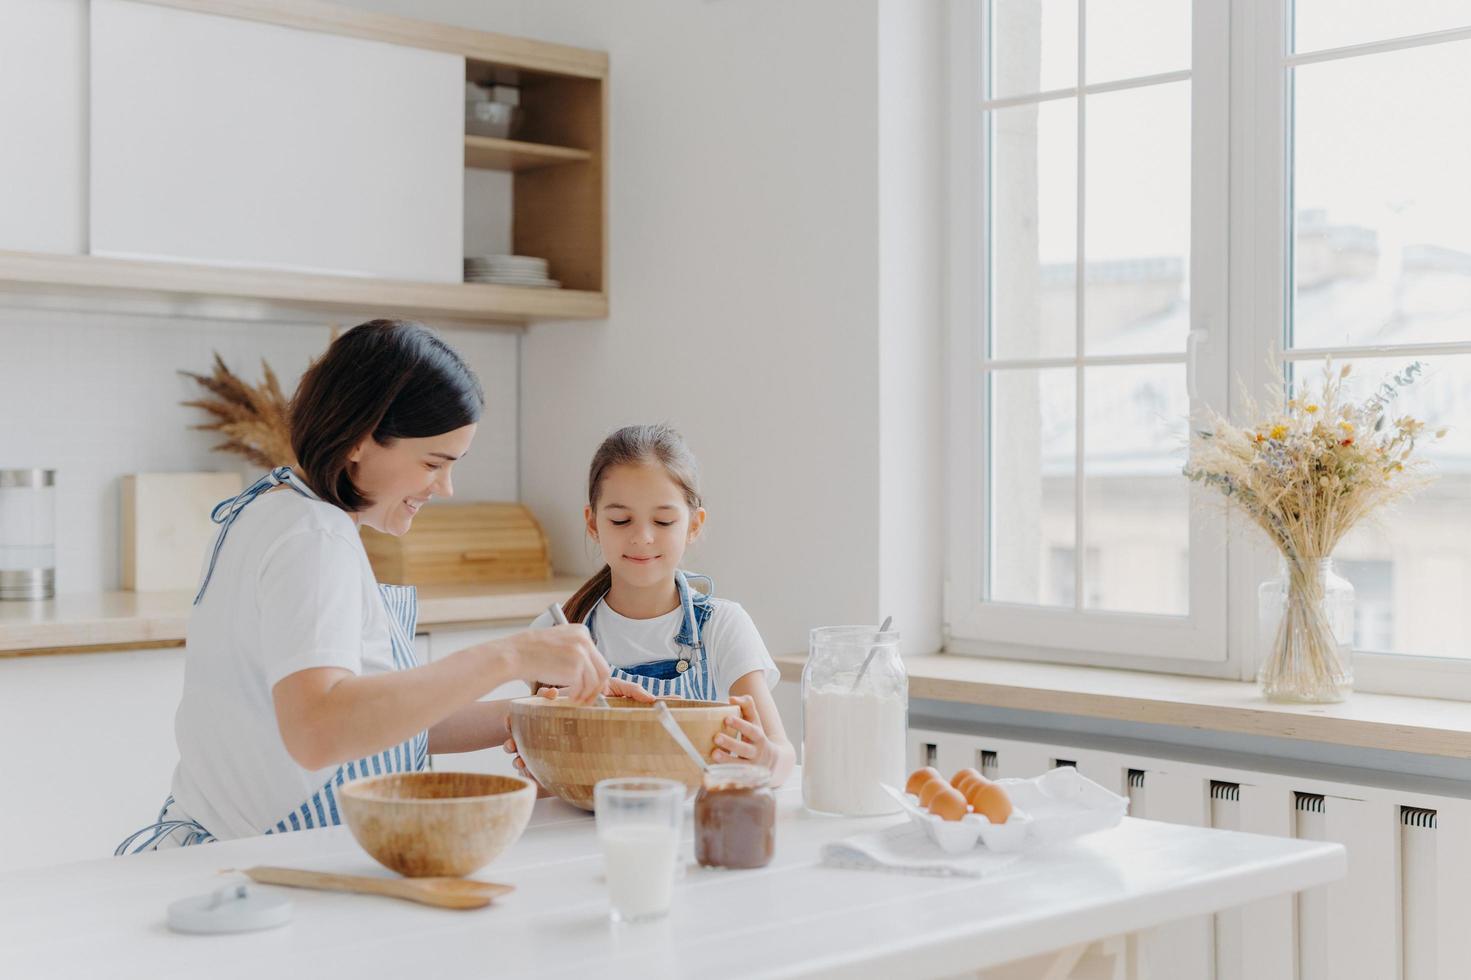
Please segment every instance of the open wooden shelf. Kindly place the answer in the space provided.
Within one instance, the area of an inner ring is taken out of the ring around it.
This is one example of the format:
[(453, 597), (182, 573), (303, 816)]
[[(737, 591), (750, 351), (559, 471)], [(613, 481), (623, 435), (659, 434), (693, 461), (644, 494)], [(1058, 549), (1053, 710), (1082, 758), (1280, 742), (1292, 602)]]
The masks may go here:
[(589, 151), (566, 147), (496, 138), (465, 135), (465, 165), (471, 168), (504, 171), (521, 171), (592, 160), (592, 155)]
[(603, 319), (608, 316), (607, 181), (608, 58), (606, 53), (364, 11), (319, 0), (141, 0), (157, 6), (459, 55), (464, 61), (465, 81), (482, 81), (507, 75), (520, 91), (521, 122), (517, 141), (463, 135), (465, 168), (511, 172), (509, 209), (473, 211), (470, 217), (507, 210), (510, 218), (509, 241), (475, 242), (474, 248), (543, 258), (561, 289), (405, 280), (378, 277), (297, 272), (261, 267), (224, 267), (196, 261), (0, 250), (0, 291), (43, 295), (47, 301), (72, 293), (121, 298), (171, 314), (187, 304), (202, 308), (210, 299), (245, 300), (268, 306), (327, 310), (347, 316), (416, 316), (469, 322), (523, 324), (532, 320)]
[[(530, 69), (503, 58), (479, 58), (466, 53), (466, 81), (483, 85), (514, 84), (519, 90), (520, 121), (515, 142), (465, 135), (467, 168), (511, 170), (509, 249), (497, 243), (493, 249), (547, 260), (549, 276), (567, 288), (607, 294), (606, 169), (604, 165), (607, 142), (607, 83), (605, 62), (597, 74), (556, 73)], [(466, 199), (466, 209), (472, 214), (484, 203)]]
[(476, 284), (419, 282), (370, 277), (340, 276), (101, 257), (0, 251), (0, 283), (9, 288), (46, 292), (79, 290), (124, 296), (223, 297), (250, 299), (291, 306), (355, 314), (380, 312), (491, 323), (521, 323), (541, 319), (597, 319), (607, 317), (607, 297), (601, 292)]

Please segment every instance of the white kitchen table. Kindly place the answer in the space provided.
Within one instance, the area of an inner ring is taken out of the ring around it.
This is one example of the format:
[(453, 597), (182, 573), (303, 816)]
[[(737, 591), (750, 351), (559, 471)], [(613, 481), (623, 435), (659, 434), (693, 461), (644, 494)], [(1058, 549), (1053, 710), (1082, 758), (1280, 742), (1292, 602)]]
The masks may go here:
[[(936, 878), (821, 867), (817, 856), (822, 843), (903, 820), (895, 817), (846, 820), (807, 814), (795, 779), (781, 791), (776, 855), (770, 867), (746, 873), (689, 868), (676, 888), (673, 912), (661, 922), (631, 926), (610, 925), (592, 817), (554, 800), (539, 801), (524, 837), (476, 877), (513, 884), (517, 890), (481, 911), (441, 910), (387, 898), (290, 889), (296, 912), (290, 925), (262, 932), (220, 936), (179, 935), (165, 927), (165, 907), (175, 899), (214, 890), (227, 880), (221, 869), (276, 865), (365, 874), (388, 874), (356, 846), (346, 827), (262, 837), (122, 858), (106, 858), (0, 875), (0, 977), (391, 977), (651, 977), (946, 976), (1029, 959), (1021, 975), (1036, 976), (1033, 958), (1046, 954), (1060, 977), (1089, 945), (1165, 923), (1331, 882), (1345, 875), (1346, 855), (1341, 845), (1188, 827), (1126, 818), (1121, 826), (1033, 853), (986, 879)], [(1120, 965), (1135, 966), (1134, 943), (1115, 943)], [(684, 853), (693, 854), (687, 817)]]

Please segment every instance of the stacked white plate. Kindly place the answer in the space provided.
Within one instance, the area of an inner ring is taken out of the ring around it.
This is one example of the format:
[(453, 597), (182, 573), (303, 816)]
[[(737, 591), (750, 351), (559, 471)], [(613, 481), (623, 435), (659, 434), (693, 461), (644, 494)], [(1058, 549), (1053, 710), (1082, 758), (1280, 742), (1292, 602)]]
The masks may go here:
[(464, 277), (466, 282), (548, 288), (556, 288), (561, 285), (558, 281), (548, 278), (548, 262), (544, 259), (528, 256), (508, 255), (468, 256), (464, 261)]

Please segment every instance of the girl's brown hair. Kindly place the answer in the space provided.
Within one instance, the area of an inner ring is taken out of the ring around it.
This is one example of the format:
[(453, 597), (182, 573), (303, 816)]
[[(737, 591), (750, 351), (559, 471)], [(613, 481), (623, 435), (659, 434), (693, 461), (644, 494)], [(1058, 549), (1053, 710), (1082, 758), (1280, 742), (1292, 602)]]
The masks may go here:
[[(698, 485), (698, 467), (695, 458), (678, 432), (669, 425), (630, 425), (616, 431), (605, 439), (594, 455), (590, 468), (588, 482), (588, 503), (595, 513), (598, 504), (603, 478), (610, 468), (620, 465), (656, 464), (662, 467), (673, 482), (679, 487), (690, 510), (694, 511), (702, 506)], [(611, 568), (605, 565), (577, 590), (563, 608), (570, 623), (582, 622), (611, 586)]]
[(382, 446), (401, 438), (419, 438), (441, 435), (479, 421), (485, 398), (477, 378), (456, 352), (428, 328), (413, 321), (378, 319), (361, 324), (341, 335), (305, 373), (290, 404), (290, 438), (301, 476), (322, 499), (351, 513), (372, 503), (351, 478), (350, 453), (369, 435)]

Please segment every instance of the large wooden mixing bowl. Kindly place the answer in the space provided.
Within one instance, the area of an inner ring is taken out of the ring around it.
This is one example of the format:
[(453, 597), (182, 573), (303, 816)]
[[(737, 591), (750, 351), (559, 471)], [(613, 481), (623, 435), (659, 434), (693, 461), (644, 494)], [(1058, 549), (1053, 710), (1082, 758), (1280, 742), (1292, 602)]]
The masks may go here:
[[(684, 782), (692, 792), (700, 786), (701, 772), (658, 721), (651, 704), (624, 698), (608, 697), (608, 707), (576, 705), (569, 700), (528, 697), (512, 702), (511, 729), (518, 750), (532, 777), (563, 800), (586, 810), (593, 810), (593, 785), (605, 778), (635, 776), (672, 778)], [(710, 761), (715, 750), (714, 739), (728, 717), (739, 717), (739, 707), (726, 703), (662, 698), (693, 745)]]

